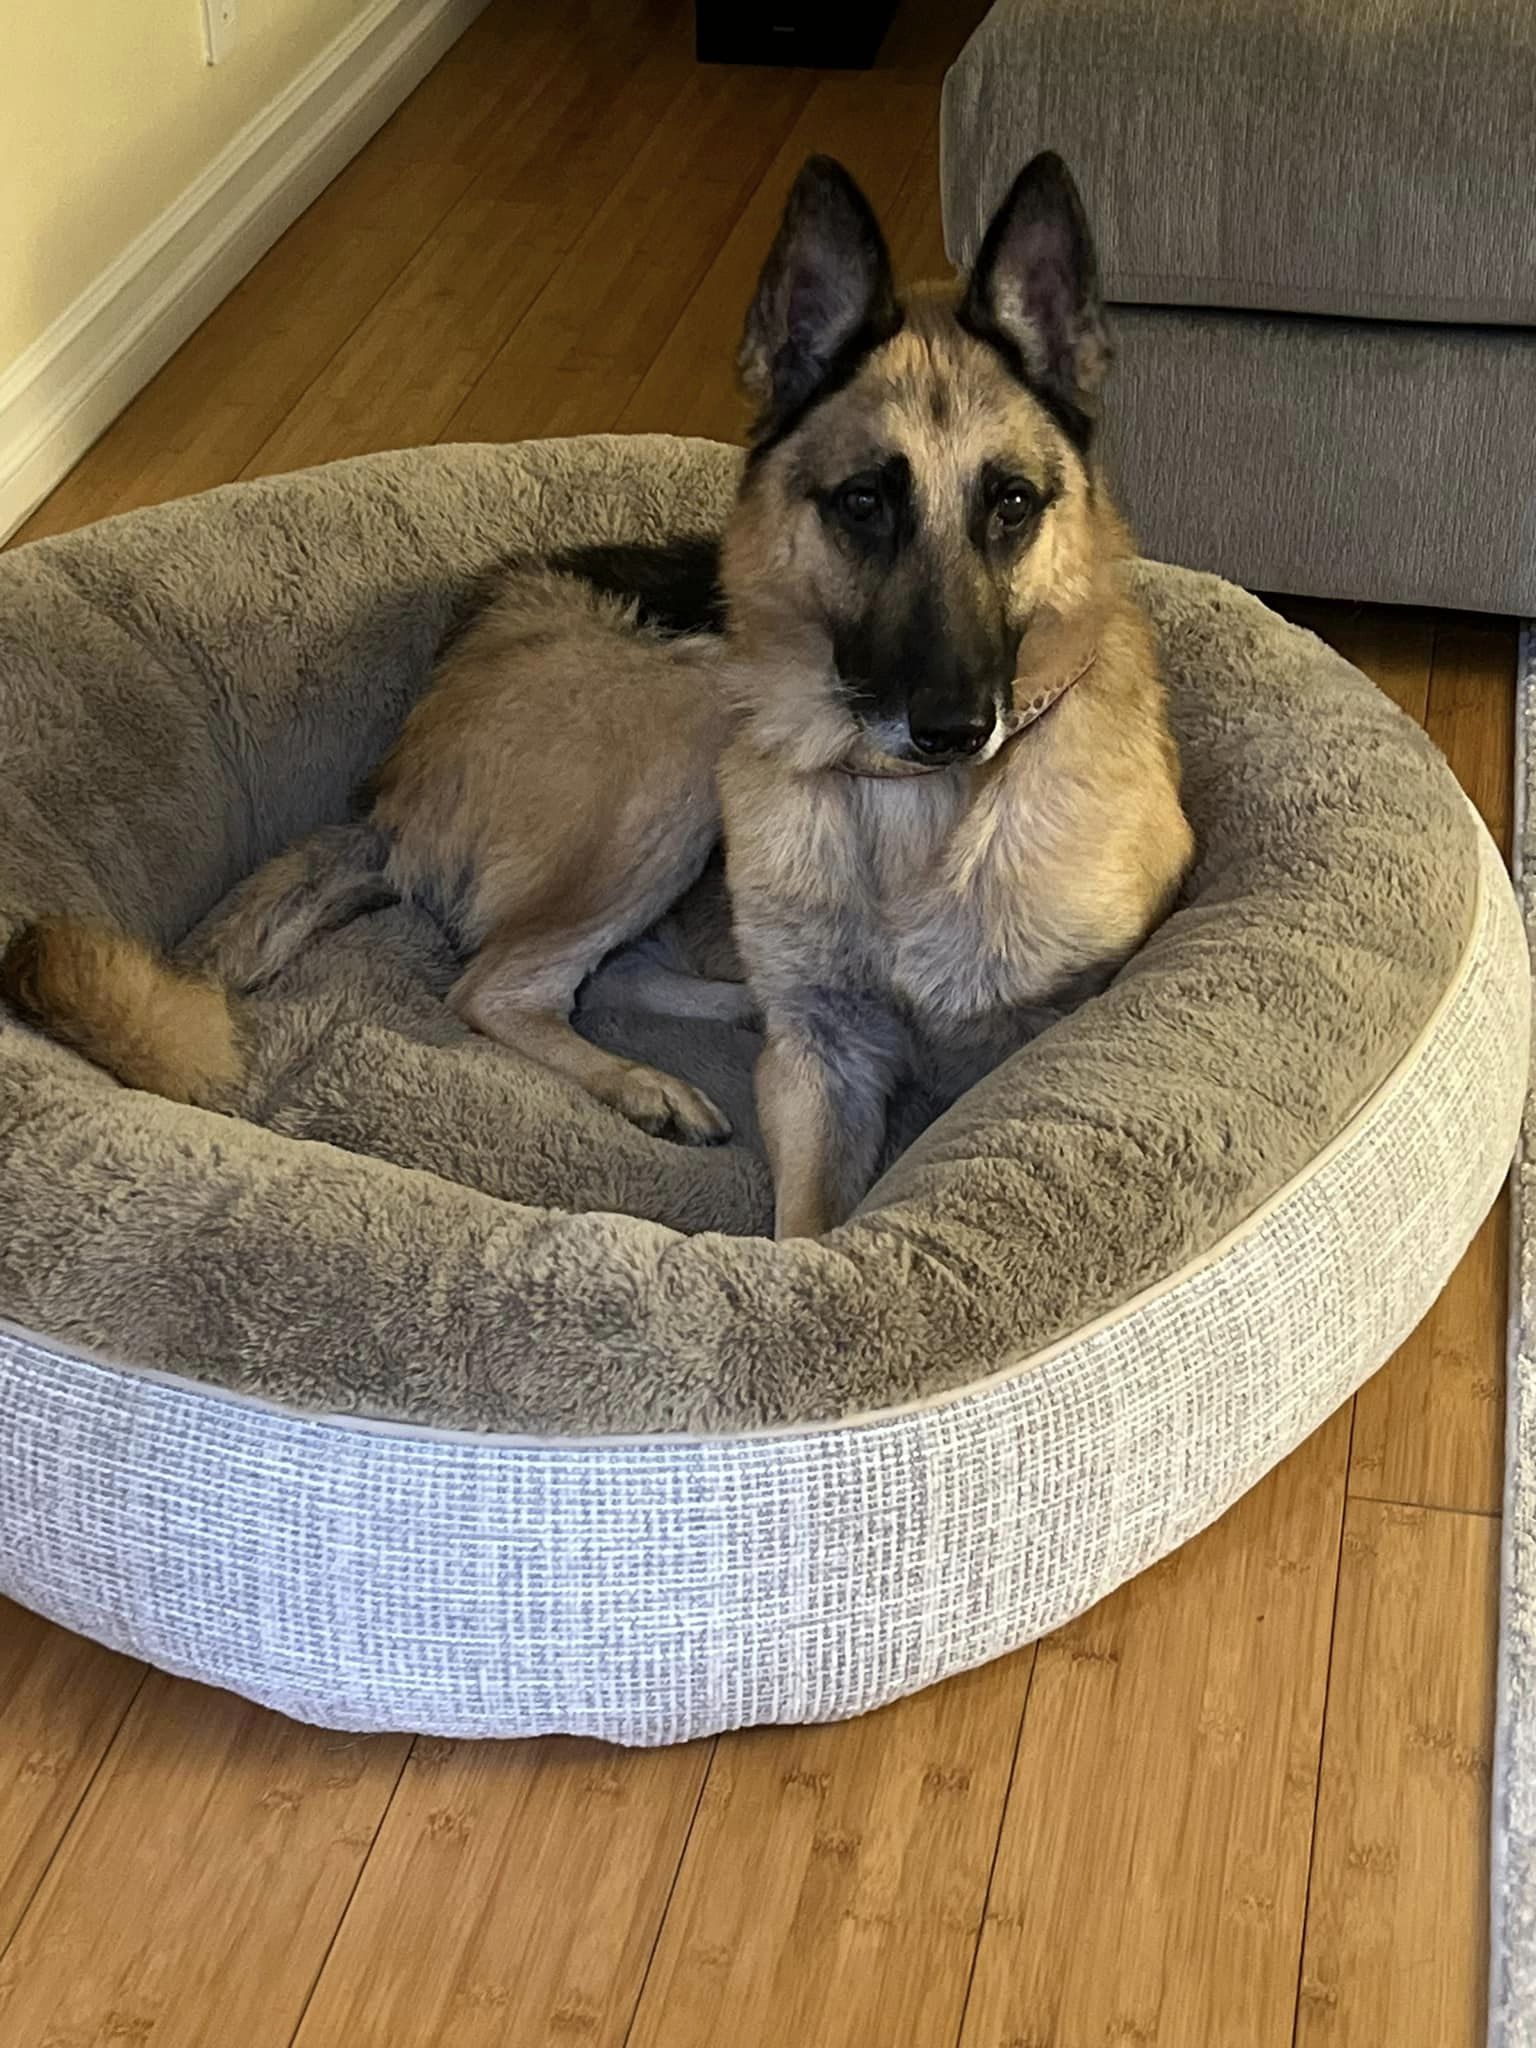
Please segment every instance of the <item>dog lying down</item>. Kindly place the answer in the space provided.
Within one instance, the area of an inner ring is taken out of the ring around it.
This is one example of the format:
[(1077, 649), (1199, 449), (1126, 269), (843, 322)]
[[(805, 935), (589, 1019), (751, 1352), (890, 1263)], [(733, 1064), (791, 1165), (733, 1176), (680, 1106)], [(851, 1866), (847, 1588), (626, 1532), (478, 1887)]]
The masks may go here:
[[(623, 984), (629, 1000), (687, 1016), (761, 1019), (766, 1039), (755, 1082), (781, 1237), (820, 1235), (850, 1214), (876, 1174), (891, 1098), (905, 1075), (943, 1072), (955, 1094), (1039, 1029), (1042, 1014), (1103, 984), (1169, 908), (1192, 854), (1151, 633), (1123, 574), (1130, 544), (1093, 463), (1093, 424), (1108, 357), (1089, 231), (1066, 167), (1044, 154), (1022, 171), (990, 225), (971, 276), (955, 287), (896, 293), (881, 231), (864, 196), (839, 164), (815, 157), (799, 173), (747, 317), (739, 368), (761, 411), (724, 541), (593, 550), (502, 570), (484, 609), (448, 650), (371, 786), (367, 818), (300, 841), (237, 891), (197, 971), (161, 960), (124, 934), (60, 918), (24, 928), (0, 964), (0, 989), (23, 1016), (133, 1085), (217, 1108), (241, 1070), (239, 995), (267, 981), (313, 933), (398, 896), (433, 908), (470, 957), (447, 1000), (469, 1026), (568, 1077), (645, 1130), (689, 1143), (729, 1134), (718, 1108), (684, 1081), (596, 1047), (573, 1027), (575, 996), (595, 973)], [(573, 702), (592, 743), (567, 744)]]

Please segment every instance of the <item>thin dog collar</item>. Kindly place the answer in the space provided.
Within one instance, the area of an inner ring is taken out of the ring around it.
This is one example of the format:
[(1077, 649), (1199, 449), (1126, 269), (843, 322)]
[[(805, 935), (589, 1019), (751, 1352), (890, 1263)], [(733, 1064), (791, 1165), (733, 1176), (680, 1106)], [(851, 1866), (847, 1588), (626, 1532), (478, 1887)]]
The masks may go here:
[(1063, 681), (1039, 692), (1022, 707), (1020, 721), (1006, 744), (1016, 738), (1046, 715), (1076, 683), (1083, 679), (1097, 660), (1098, 650), (1096, 645), (1081, 666)]

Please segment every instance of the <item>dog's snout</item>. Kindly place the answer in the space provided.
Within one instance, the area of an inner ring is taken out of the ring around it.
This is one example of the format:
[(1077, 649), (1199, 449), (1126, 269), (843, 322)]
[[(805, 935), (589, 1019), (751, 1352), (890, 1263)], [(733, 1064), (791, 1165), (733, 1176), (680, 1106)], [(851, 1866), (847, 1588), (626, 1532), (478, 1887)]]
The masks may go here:
[(992, 736), (996, 723), (991, 711), (981, 714), (952, 714), (913, 720), (909, 730), (914, 751), (923, 759), (936, 765), (972, 757), (983, 749)]

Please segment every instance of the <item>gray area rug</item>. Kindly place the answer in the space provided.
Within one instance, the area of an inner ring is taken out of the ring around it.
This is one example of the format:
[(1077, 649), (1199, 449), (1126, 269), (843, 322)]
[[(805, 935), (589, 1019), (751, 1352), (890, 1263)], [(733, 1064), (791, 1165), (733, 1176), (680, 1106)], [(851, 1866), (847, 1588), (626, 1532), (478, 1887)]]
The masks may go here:
[[(1533, 1090), (1527, 1103), (1514, 1180), (1511, 1244), (1511, 1305), (1498, 1698), (1492, 1822), (1490, 2048), (1536, 2048), (1536, 1094)], [(1516, 697), (1516, 803), (1513, 868), (1528, 937), (1536, 953), (1536, 620), (1522, 631)]]

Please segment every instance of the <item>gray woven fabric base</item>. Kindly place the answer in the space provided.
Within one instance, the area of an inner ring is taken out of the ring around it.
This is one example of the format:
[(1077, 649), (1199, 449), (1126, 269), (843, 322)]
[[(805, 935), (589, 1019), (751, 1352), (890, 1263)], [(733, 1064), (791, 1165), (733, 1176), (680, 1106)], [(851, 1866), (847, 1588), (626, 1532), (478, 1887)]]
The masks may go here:
[[(1527, 1102), (1515, 1172), (1512, 1226), (1512, 1311), (1509, 1356), (1497, 1736), (1494, 1779), (1491, 1901), (1490, 2048), (1529, 2048), (1536, 2043), (1536, 1096), (1534, 1090)], [(1536, 945), (1536, 620), (1523, 630), (1516, 704), (1516, 823), (1513, 867), (1529, 944)]]

